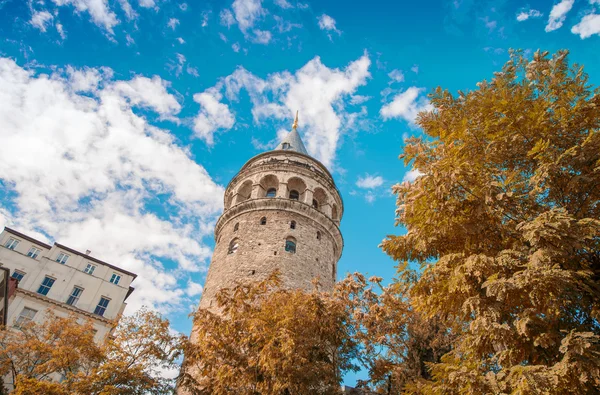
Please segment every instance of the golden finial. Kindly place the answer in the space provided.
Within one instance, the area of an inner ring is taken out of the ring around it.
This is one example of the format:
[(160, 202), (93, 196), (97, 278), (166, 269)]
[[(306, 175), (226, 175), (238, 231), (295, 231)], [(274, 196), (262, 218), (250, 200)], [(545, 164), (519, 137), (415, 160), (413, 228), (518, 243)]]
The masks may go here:
[(298, 125), (298, 111), (297, 111), (295, 119), (293, 125), (292, 124), (292, 129), (297, 129)]

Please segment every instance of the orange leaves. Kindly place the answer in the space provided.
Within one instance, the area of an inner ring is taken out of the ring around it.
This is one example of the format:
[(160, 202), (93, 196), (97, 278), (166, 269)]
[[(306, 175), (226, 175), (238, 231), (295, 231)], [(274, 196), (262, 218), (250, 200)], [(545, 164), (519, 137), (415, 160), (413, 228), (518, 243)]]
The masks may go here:
[(93, 394), (114, 395), (149, 393), (164, 393), (171, 387), (171, 383), (158, 375), (158, 369), (174, 368), (176, 358), (180, 355), (183, 338), (170, 334), (168, 322), (155, 313), (143, 309), (133, 316), (124, 317), (111, 338), (102, 344), (95, 344), (94, 339), (94, 327), (90, 321), (80, 322), (76, 316), (60, 317), (50, 313), (42, 324), (29, 323), (20, 330), (8, 330), (0, 331), (0, 348), (1, 374), (11, 374), (16, 385), (14, 394), (46, 394), (53, 395), (72, 394), (89, 395)]
[(343, 371), (356, 369), (351, 359), (358, 353), (356, 343), (352, 340), (346, 323), (349, 318), (343, 301), (316, 292), (308, 293), (298, 290), (293, 291), (280, 289), (278, 273), (258, 283), (239, 285), (231, 289), (221, 290), (218, 296), (218, 314), (205, 310), (199, 310), (194, 317), (196, 331), (187, 350), (182, 384), (191, 394), (200, 393), (223, 394), (228, 393), (245, 394), (316, 393), (338, 393)]
[(517, 51), (499, 73), (490, 81), (480, 83), (477, 90), (453, 95), (438, 88), (430, 97), (435, 110), (421, 116), (419, 122), (428, 138), (409, 141), (402, 157), (425, 174), (416, 183), (397, 185), (398, 222), (409, 231), (404, 236), (389, 236), (382, 245), (385, 252), (398, 261), (416, 260), (425, 267), (419, 278), (410, 288), (410, 305), (427, 317), (441, 317), (458, 337), (441, 363), (430, 364), (433, 379), (421, 386), (422, 393), (539, 393), (551, 387), (558, 393), (593, 393), (599, 386), (598, 364), (600, 327), (599, 321), (600, 301), (600, 89), (592, 90), (580, 65), (569, 66), (565, 50), (553, 55), (537, 52), (531, 62)]

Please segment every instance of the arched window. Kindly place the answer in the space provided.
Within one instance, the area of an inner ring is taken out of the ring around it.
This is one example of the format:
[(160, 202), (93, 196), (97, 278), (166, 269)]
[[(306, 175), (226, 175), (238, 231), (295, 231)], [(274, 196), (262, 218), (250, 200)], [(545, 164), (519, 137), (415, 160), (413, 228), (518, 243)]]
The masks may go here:
[(296, 253), (296, 241), (293, 237), (289, 237), (286, 239), (285, 246), (285, 251), (292, 253)]
[(282, 147), (284, 150), (290, 149), (290, 144), (288, 143), (284, 143), (283, 142)]
[(338, 205), (334, 204), (332, 206), (332, 218), (334, 221), (338, 221), (338, 211), (337, 206)]
[(295, 221), (291, 221), (290, 225), (290, 229), (296, 229), (296, 223)]
[(321, 238), (321, 232), (319, 231), (318, 230), (316, 236), (317, 240), (320, 240)]
[(236, 223), (234, 226), (234, 232), (236, 232), (239, 228), (239, 223)]
[(236, 238), (230, 242), (228, 250), (228, 254), (235, 254), (239, 246), (239, 240)]
[(273, 174), (266, 175), (260, 180), (259, 185), (260, 187), (258, 191), (258, 197), (276, 197), (279, 186), (279, 181), (277, 177)]
[(314, 208), (321, 210), (328, 202), (328, 197), (324, 189), (318, 187), (314, 189), (313, 194), (313, 200), (312, 204)]
[(335, 263), (334, 265), (333, 263), (332, 268), (332, 278), (334, 283), (335, 283), (336, 277)]
[(289, 198), (293, 200), (299, 200), (300, 195), (298, 191), (294, 190), (291, 190), (289, 194)]
[(260, 225), (266, 225), (267, 221), (266, 217), (262, 217), (260, 221)]
[(240, 187), (237, 192), (236, 200), (236, 204), (238, 204), (249, 199), (250, 199), (253, 184), (251, 180), (246, 180)]

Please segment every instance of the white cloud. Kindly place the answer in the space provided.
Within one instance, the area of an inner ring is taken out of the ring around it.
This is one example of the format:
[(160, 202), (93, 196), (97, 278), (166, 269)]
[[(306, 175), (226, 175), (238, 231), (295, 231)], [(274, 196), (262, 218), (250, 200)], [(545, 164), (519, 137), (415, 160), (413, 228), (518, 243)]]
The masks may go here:
[(365, 176), (359, 176), (356, 182), (356, 186), (360, 188), (367, 189), (372, 189), (380, 187), (384, 182), (383, 178), (380, 176), (374, 176), (367, 174), (363, 175)]
[(424, 174), (417, 169), (412, 169), (405, 173), (402, 180), (404, 182), (413, 182), (419, 177)]
[(140, 76), (136, 76), (131, 81), (120, 81), (116, 82), (107, 88), (113, 90), (123, 98), (129, 99), (129, 105), (149, 109), (154, 111), (159, 114), (161, 119), (173, 119), (175, 115), (179, 113), (181, 106), (177, 101), (175, 97), (167, 92), (167, 88), (170, 84), (157, 76), (150, 78)]
[(419, 88), (412, 86), (405, 91), (396, 95), (392, 101), (381, 108), (380, 113), (384, 120), (387, 120), (391, 118), (398, 118), (403, 119), (408, 122), (411, 127), (415, 126), (416, 118), (419, 112), (431, 110), (432, 107), (426, 97), (422, 96), (422, 94), (425, 90), (425, 88)]
[[(335, 32), (339, 35), (341, 35), (341, 31), (337, 29), (336, 25), (336, 21), (331, 16), (324, 14), (320, 15), (322, 16), (317, 17), (318, 23), (319, 26), (321, 30), (323, 30), (331, 32)], [(332, 40), (332, 35), (328, 34), (329, 39)]]
[(202, 19), (201, 26), (204, 27), (208, 26), (209, 16), (210, 18), (211, 11), (204, 11), (201, 16), (202, 16)]
[(236, 42), (237, 43), (232, 44), (232, 48), (234, 52), (238, 53), (239, 52), (241, 48), (240, 44)]
[(201, 284), (197, 283), (194, 282), (190, 280), (187, 285), (186, 292), (187, 295), (191, 297), (198, 296), (203, 292), (203, 288)]
[(247, 40), (259, 44), (268, 44), (272, 38), (272, 34), (270, 31), (257, 28), (254, 26), (268, 13), (262, 6), (262, 0), (235, 0), (231, 7), (233, 11), (225, 9), (220, 12), (220, 19), (222, 25), (229, 27), (237, 23), (241, 32)]
[(372, 203), (376, 200), (376, 196), (372, 191), (368, 191), (365, 195), (364, 197), (365, 199), (368, 203)]
[(188, 8), (188, 7), (187, 3), (181, 3), (179, 6), (180, 9), (185, 12)]
[(559, 3), (554, 5), (549, 15), (548, 22), (545, 28), (545, 31), (548, 32), (556, 30), (560, 28), (563, 24), (566, 18), (567, 13), (570, 11), (574, 3), (574, 0), (563, 0)]
[(229, 27), (235, 24), (235, 19), (232, 12), (228, 9), (225, 9), (220, 12), (220, 21), (222, 25)]
[(571, 32), (579, 35), (582, 40), (596, 34), (600, 35), (600, 14), (590, 14), (583, 17), (579, 23), (572, 27)]
[(293, 7), (292, 3), (291, 5), (287, 0), (275, 0), (275, 4), (284, 9), (294, 8)]
[(318, 20), (318, 24), (321, 30), (324, 30), (337, 31), (335, 19), (328, 15), (324, 14), (323, 14), (317, 18)]
[(167, 26), (171, 28), (173, 30), (177, 29), (176, 28), (180, 23), (180, 21), (176, 18), (170, 18), (167, 24)]
[(397, 69), (393, 69), (388, 75), (389, 77), (392, 81), (390, 82), (403, 82), (404, 80), (404, 75), (402, 71)]
[(197, 68), (192, 66), (188, 64), (187, 69), (186, 67), (186, 72), (191, 75), (195, 77), (197, 77), (199, 76), (199, 72)]
[(156, 5), (154, 0), (138, 0), (139, 5), (144, 8), (152, 8)]
[[(230, 75), (221, 79), (208, 93), (205, 100), (215, 108), (222, 108), (220, 122), (213, 122), (207, 114), (200, 113), (199, 135), (212, 143), (212, 135), (218, 128), (231, 129), (234, 120), (225, 104), (220, 103), (221, 97), (218, 92), (224, 91), (227, 99), (237, 101), (241, 89), (247, 90), (251, 101), (254, 121), (258, 123), (265, 119), (273, 119), (290, 121), (298, 109), (300, 116), (300, 130), (309, 153), (328, 166), (332, 165), (342, 132), (350, 127), (358, 124), (354, 113), (348, 114), (344, 107), (351, 100), (359, 86), (364, 85), (370, 76), (369, 69), (371, 62), (366, 53), (358, 59), (352, 62), (344, 69), (331, 69), (325, 66), (317, 56), (293, 74), (287, 71), (271, 74), (265, 79), (259, 78), (241, 67)], [(361, 115), (366, 113), (361, 109)]]
[(235, 0), (232, 5), (232, 8), (237, 22), (241, 31), (244, 33), (249, 29), (253, 27), (256, 21), (261, 17), (266, 14), (266, 10), (262, 7), (262, 0)]
[(185, 40), (181, 37), (178, 37), (176, 40), (180, 43), (178, 44), (183, 44), (181, 45), (185, 44)]
[(416, 64), (411, 67), (411, 71), (416, 74), (418, 74), (419, 70), (419, 66)]
[(267, 44), (271, 41), (272, 35), (270, 31), (256, 29), (254, 30), (253, 31), (254, 35), (253, 42), (261, 44)]
[(106, 77), (110, 79), (113, 73), (111, 69), (105, 68), (101, 69), (91, 68), (76, 69), (68, 65), (66, 72), (69, 79), (69, 84), (72, 90), (76, 92), (96, 92), (101, 81)]
[(228, 106), (220, 102), (222, 95), (216, 88), (211, 88), (201, 93), (198, 93), (193, 96), (194, 101), (200, 104), (201, 108), (199, 113), (194, 120), (194, 130), (197, 136), (209, 145), (214, 145), (214, 133), (221, 129), (226, 131), (234, 127), (235, 119)]
[(64, 30), (63, 26), (61, 23), (57, 22), (56, 24), (55, 22), (55, 27), (58, 33), (63, 40), (66, 38), (66, 34)]
[(532, 9), (525, 11), (521, 11), (521, 12), (517, 14), (516, 19), (520, 22), (525, 21), (531, 18), (538, 18), (543, 16), (543, 15), (540, 11), (533, 9)]
[(131, 5), (128, 0), (119, 0), (119, 3), (128, 20), (132, 20), (136, 18), (137, 18), (137, 13), (136, 13)]
[(111, 34), (113, 34), (113, 27), (119, 23), (115, 13), (110, 8), (108, 4), (108, 0), (51, 0), (58, 6), (73, 6), (78, 14), (86, 12), (90, 14), (92, 20), (96, 25), (104, 28)]
[[(190, 300), (178, 282), (184, 271), (205, 270), (211, 251), (201, 240), (208, 235), (222, 204), (223, 188), (214, 182), (204, 168), (191, 159), (186, 149), (178, 145), (170, 133), (151, 124), (151, 118), (174, 118), (181, 108), (175, 97), (168, 90), (169, 84), (157, 77), (150, 78), (137, 76), (130, 80), (114, 81), (109, 69), (93, 69), (57, 71), (50, 76), (23, 69), (10, 59), (0, 57), (0, 157), (0, 176), (11, 198), (0, 203), (0, 222), (29, 233), (42, 232), (73, 248), (93, 250), (93, 255), (138, 274), (128, 309), (135, 309), (144, 304), (166, 311), (179, 308)], [(161, 207), (160, 211), (148, 210), (147, 203)], [(177, 267), (165, 267), (167, 261), (174, 262)], [(133, 108), (145, 110), (142, 115)]]
[(371, 99), (371, 97), (370, 96), (356, 95), (352, 95), (350, 101), (348, 102), (352, 105), (358, 105), (362, 104)]
[(29, 23), (36, 28), (45, 33), (48, 25), (52, 22), (53, 18), (52, 14), (47, 11), (34, 11), (31, 19)]

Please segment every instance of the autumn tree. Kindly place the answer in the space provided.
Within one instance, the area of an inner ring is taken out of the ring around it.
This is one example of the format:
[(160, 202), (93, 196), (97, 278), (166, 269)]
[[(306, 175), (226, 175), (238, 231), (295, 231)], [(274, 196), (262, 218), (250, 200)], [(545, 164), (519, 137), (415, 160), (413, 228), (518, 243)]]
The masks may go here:
[(49, 395), (78, 394), (84, 395), (99, 394), (105, 395), (144, 394), (163, 394), (171, 392), (174, 382), (160, 376), (162, 371), (175, 368), (184, 340), (181, 336), (170, 334), (169, 322), (153, 312), (143, 309), (132, 316), (123, 317), (112, 335), (101, 344), (94, 341), (95, 331), (91, 321), (82, 322), (75, 316), (61, 317), (49, 312), (43, 323), (39, 324), (32, 322), (23, 325), (18, 329), (14, 328), (0, 331), (0, 375), (10, 375), (15, 386), (12, 394), (19, 395), (45, 394)]
[(274, 273), (258, 283), (240, 284), (230, 289), (220, 289), (214, 310), (199, 309), (194, 318), (194, 329), (182, 372), (180, 387), (185, 388), (188, 394), (262, 394), (266, 395), (301, 394), (335, 394), (340, 392), (340, 385), (344, 372), (358, 369), (359, 348), (351, 332), (353, 326), (348, 325), (349, 315), (345, 304), (325, 293), (281, 289), (278, 273)]
[(387, 237), (383, 249), (398, 262), (416, 261), (422, 266), (422, 274), (410, 289), (411, 305), (426, 318), (438, 317), (458, 337), (440, 363), (430, 364), (432, 377), (421, 392), (436, 394), (513, 393), (517, 394), (596, 393), (600, 387), (600, 97), (598, 88), (592, 89), (582, 67), (568, 64), (566, 50), (552, 55), (536, 52), (531, 61), (516, 51), (492, 80), (479, 83), (477, 90), (455, 95), (439, 88), (429, 97), (434, 110), (420, 114), (418, 121), (426, 137), (409, 139), (401, 157), (422, 174), (414, 182), (396, 185), (398, 221), (408, 229), (405, 235)]
[(431, 378), (428, 363), (439, 362), (441, 357), (449, 351), (453, 336), (446, 326), (436, 317), (425, 318), (410, 305), (409, 290), (418, 277), (416, 271), (403, 268), (401, 276), (387, 285), (383, 285), (383, 279), (379, 277), (372, 277), (368, 279), (360, 273), (354, 273), (336, 284), (333, 296), (347, 307), (351, 318), (348, 322), (353, 328), (350, 332), (361, 347), (360, 363), (365, 367), (369, 375), (368, 379), (357, 383), (361, 387), (385, 394), (395, 394), (421, 387), (424, 381)]

